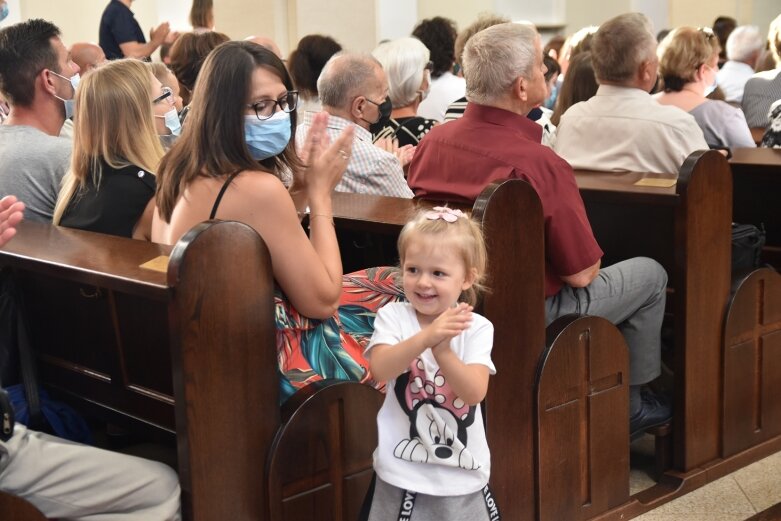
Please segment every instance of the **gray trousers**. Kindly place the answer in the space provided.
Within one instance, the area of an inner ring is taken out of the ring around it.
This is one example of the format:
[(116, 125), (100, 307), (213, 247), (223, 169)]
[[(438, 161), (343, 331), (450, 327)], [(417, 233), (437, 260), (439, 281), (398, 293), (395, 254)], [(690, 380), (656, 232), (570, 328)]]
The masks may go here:
[(488, 487), (483, 490), (459, 496), (434, 496), (422, 494), (417, 494), (414, 500), (408, 501), (409, 495), (403, 490), (387, 483), (377, 476), (368, 521), (501, 521), (499, 510)]
[(660, 264), (650, 258), (638, 257), (621, 262), (600, 270), (599, 275), (585, 288), (573, 288), (566, 285), (556, 295), (546, 299), (546, 325), (567, 314), (584, 314), (602, 317), (614, 323), (622, 333), (629, 347), (630, 385), (639, 385), (649, 382), (661, 374), (661, 329), (665, 307), (667, 274)]
[(84, 521), (169, 521), (179, 519), (180, 489), (176, 473), (169, 467), (161, 463), (74, 443), (27, 429), (24, 425), (16, 424), (12, 438), (7, 442), (0, 441), (0, 489), (26, 499), (48, 517)]

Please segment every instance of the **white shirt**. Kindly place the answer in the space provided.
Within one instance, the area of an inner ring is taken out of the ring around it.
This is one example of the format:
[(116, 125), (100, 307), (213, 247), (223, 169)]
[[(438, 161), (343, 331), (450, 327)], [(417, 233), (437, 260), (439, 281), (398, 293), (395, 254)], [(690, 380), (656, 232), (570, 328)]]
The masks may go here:
[(747, 81), (755, 72), (751, 66), (742, 62), (730, 60), (724, 63), (721, 69), (717, 72), (716, 82), (724, 94), (725, 101), (739, 103), (742, 101), (744, 88)]
[(465, 83), (465, 79), (452, 74), (451, 72), (446, 72), (439, 77), (431, 81), (431, 86), (429, 94), (420, 104), (418, 108), (417, 115), (427, 119), (432, 119), (441, 122), (443, 121), (449, 105), (453, 102), (465, 96), (466, 90)]
[(555, 151), (576, 169), (673, 173), (677, 175), (684, 160), (694, 151), (709, 149), (702, 132), (693, 116), (677, 107), (661, 105), (642, 89), (601, 85), (596, 95), (587, 101), (578, 103), (569, 108), (561, 117), (553, 147)]
[[(482, 489), (488, 482), (490, 474), (490, 453), (485, 436), (480, 406), (468, 406), (455, 395), (441, 373), (431, 350), (427, 349), (410, 364), (409, 370), (387, 383), (385, 400), (377, 416), (379, 444), (374, 453), (374, 469), (382, 480), (401, 489), (437, 496), (454, 496), (472, 493)], [(373, 336), (365, 352), (368, 358), (373, 347), (378, 344), (394, 345), (412, 336), (421, 330), (414, 308), (406, 301), (386, 304), (377, 314)], [(491, 375), (496, 373), (490, 357), (493, 338), (493, 326), (487, 319), (473, 312), (472, 326), (451, 340), (450, 347), (464, 363), (486, 365)]]

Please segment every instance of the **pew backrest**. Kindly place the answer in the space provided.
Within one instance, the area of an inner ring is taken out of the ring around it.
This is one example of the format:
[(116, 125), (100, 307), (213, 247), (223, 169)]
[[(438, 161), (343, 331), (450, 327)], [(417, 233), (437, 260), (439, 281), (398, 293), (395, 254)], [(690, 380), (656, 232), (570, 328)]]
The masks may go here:
[(674, 331), (674, 367), (675, 377), (674, 464), (678, 470), (688, 470), (719, 457), (721, 445), (721, 400), (718, 385), (722, 378), (720, 354), (730, 285), (732, 178), (726, 159), (716, 151), (698, 151), (689, 156), (682, 165), (674, 187), (637, 186), (641, 179), (676, 179), (676, 175), (579, 171), (575, 173), (595, 236), (605, 252), (604, 265), (637, 256), (656, 258), (668, 272), (671, 291), (668, 308), (672, 311)]
[(733, 218), (736, 222), (764, 227), (767, 234), (765, 247), (763, 253), (763, 259), (777, 268), (781, 268), (781, 200), (781, 150), (766, 148), (742, 148), (733, 150), (733, 156), (729, 161), (733, 177)]

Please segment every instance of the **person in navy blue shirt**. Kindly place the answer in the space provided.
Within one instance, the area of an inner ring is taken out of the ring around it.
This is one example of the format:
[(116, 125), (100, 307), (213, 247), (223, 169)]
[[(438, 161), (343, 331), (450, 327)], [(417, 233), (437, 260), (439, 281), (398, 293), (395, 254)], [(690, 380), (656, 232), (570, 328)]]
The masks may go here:
[(131, 4), (133, 0), (111, 0), (102, 15), (99, 32), (99, 42), (108, 60), (126, 57), (148, 60), (154, 51), (163, 44), (170, 31), (169, 23), (165, 22), (152, 29), (150, 35), (151, 41), (147, 42), (143, 32), (130, 9)]

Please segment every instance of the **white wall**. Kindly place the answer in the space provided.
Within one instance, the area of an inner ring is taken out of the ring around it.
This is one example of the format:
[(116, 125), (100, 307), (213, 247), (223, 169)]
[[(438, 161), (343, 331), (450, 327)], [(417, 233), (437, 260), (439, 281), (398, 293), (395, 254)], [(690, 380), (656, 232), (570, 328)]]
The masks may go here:
[[(391, 40), (407, 36), (409, 36), (418, 21), (418, 0), (377, 0), (377, 40), (381, 41), (386, 39)], [(422, 0), (423, 3), (428, 0)]]
[(0, 28), (19, 22), (23, 19), (20, 13), (20, 0), (6, 0), (8, 4), (9, 10), (9, 14), (7, 18), (0, 23)]
[(314, 0), (289, 0), (289, 37), (291, 48), (303, 36), (317, 33), (331, 36), (339, 42), (343, 48), (353, 51), (369, 52), (375, 48), (380, 39), (377, 28), (377, 2), (369, 0), (344, 0), (334, 1)]
[[(315, 32), (332, 36), (346, 48), (359, 51), (371, 51), (379, 41), (408, 35), (419, 20), (439, 15), (453, 19), (461, 30), (483, 12), (493, 12), (507, 16), (514, 20), (525, 19), (543, 25), (565, 23), (567, 35), (586, 25), (597, 25), (615, 15), (631, 11), (645, 12), (652, 20), (656, 30), (683, 25), (710, 25), (718, 15), (734, 16), (741, 24), (756, 24), (766, 33), (769, 22), (781, 12), (781, 2), (777, 0), (548, 0), (541, 1), (521, 0), (214, 0), (216, 29), (238, 40), (253, 34), (261, 34), (275, 39), (286, 56), (293, 49), (301, 37)], [(97, 41), (100, 16), (109, 0), (9, 0), (10, 15), (2, 26), (35, 17), (42, 17), (60, 26), (66, 45), (78, 41)], [(169, 21), (175, 30), (189, 30), (188, 15), (192, 0), (136, 0), (132, 8), (145, 33), (162, 21)]]

